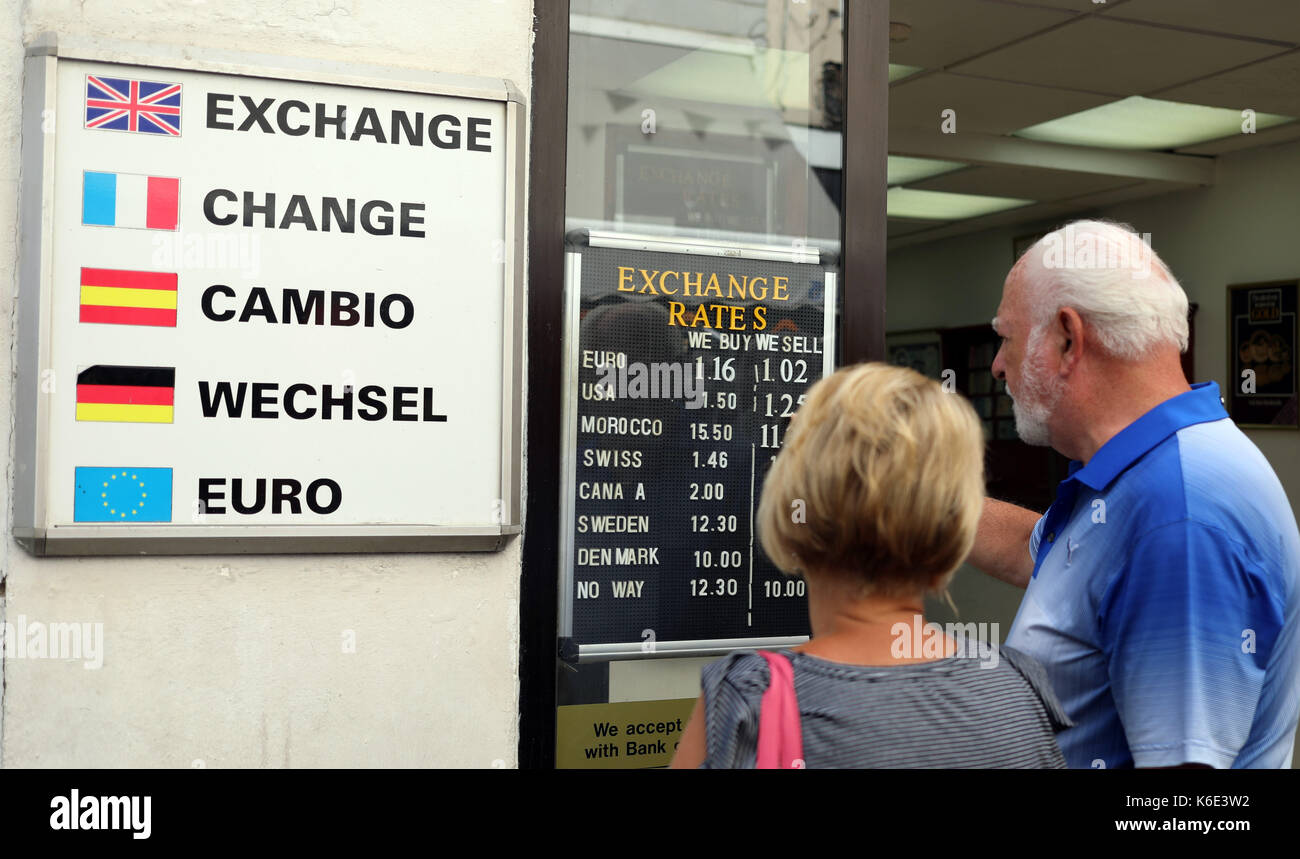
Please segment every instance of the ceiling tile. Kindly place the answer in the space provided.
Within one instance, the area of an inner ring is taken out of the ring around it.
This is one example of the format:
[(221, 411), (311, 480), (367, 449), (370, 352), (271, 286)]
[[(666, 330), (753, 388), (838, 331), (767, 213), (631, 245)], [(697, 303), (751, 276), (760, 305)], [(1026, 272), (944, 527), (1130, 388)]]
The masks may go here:
[(889, 126), (939, 129), (942, 110), (955, 109), (958, 133), (972, 131), (990, 134), (1004, 134), (1046, 121), (1092, 108), (1111, 101), (1111, 97), (1040, 86), (944, 73), (934, 73), (901, 82), (889, 89)]
[(1300, 51), (1293, 51), (1277, 57), (1187, 84), (1160, 91), (1156, 97), (1166, 100), (1230, 108), (1238, 110), (1249, 108), (1259, 112), (1276, 113), (1300, 118)]
[(981, 166), (972, 167), (912, 183), (908, 187), (919, 189), (981, 195), (1003, 196), (1043, 201), (1054, 201), (1108, 190), (1132, 184), (1135, 180), (1112, 176), (1056, 170), (1012, 167), (1008, 166)]
[(1133, 0), (1104, 0), (1100, 3), (1095, 0), (1021, 0), (1025, 5), (1047, 7), (1074, 11), (1082, 13), (1088, 13), (1092, 12), (1099, 13), (1106, 12), (1124, 5)]
[(1279, 51), (1278, 47), (1234, 39), (1172, 30), (1087, 15), (1067, 25), (958, 65), (954, 70), (963, 73), (1120, 95), (1145, 94), (1259, 59)]
[(1187, 191), (1187, 186), (1176, 183), (1151, 181), (1137, 183), (1075, 200), (1040, 203), (1022, 208), (935, 226), (926, 232), (912, 231), (914, 235), (888, 234), (888, 250), (916, 244), (922, 244), (956, 235), (1021, 224), (1041, 226), (1044, 222), (1056, 221), (1061, 222), (1093, 214), (1097, 211), (1126, 201), (1142, 199), (1177, 191)]
[(939, 68), (1068, 20), (1073, 14), (1066, 11), (972, 0), (892, 0), (889, 5), (890, 21), (909, 24), (912, 29), (907, 41), (891, 43), (889, 62), (930, 68)]
[(1113, 12), (1113, 17), (1135, 19), (1181, 27), (1207, 30), (1213, 32), (1300, 43), (1300, 13), (1294, 0), (1162, 0), (1131, 0)]

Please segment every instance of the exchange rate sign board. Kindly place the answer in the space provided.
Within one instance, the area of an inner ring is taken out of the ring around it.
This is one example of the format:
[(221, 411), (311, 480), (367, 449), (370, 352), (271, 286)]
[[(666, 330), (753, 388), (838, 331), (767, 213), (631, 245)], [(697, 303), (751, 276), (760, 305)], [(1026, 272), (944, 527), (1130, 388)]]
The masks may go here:
[(518, 105), (504, 86), (479, 98), (440, 94), (430, 80), (407, 90), (38, 56), (29, 58), (28, 116), (34, 121), (47, 103), (58, 118), (43, 136), (28, 125), (25, 156), (39, 178), (24, 190), (25, 226), (41, 243), (24, 247), (23, 312), (39, 320), (24, 342), (24, 391), (38, 420), (20, 424), (20, 452), (33, 463), (16, 533), (32, 551), (364, 551), (496, 548), (517, 526), (517, 367)]
[(756, 539), (754, 519), (766, 474), (808, 387), (830, 370), (833, 354), (834, 275), (816, 264), (817, 254), (798, 251), (758, 258), (741, 248), (676, 253), (641, 249), (634, 241), (593, 235), (588, 246), (569, 255), (571, 342), (568, 372), (567, 548), (562, 554), (561, 634), (578, 657), (665, 654), (725, 650), (726, 642), (787, 639), (809, 634), (804, 582), (784, 576), (767, 560)]

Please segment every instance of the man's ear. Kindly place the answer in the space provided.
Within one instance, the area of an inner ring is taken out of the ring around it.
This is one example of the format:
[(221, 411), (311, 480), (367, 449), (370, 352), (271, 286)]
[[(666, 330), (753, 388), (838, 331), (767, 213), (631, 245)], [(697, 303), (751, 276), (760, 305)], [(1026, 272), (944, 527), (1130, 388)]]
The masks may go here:
[(1071, 307), (1065, 307), (1060, 309), (1057, 316), (1058, 334), (1061, 339), (1060, 343), (1061, 355), (1061, 373), (1066, 375), (1074, 369), (1082, 355), (1086, 340), (1083, 321), (1079, 313)]

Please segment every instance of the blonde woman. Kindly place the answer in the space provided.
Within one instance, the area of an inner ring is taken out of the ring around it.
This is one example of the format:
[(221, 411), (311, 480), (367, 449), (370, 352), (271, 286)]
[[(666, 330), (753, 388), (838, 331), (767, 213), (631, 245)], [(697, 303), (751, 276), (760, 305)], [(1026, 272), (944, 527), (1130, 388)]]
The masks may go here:
[[(972, 546), (983, 501), (983, 443), (978, 419), (969, 402), (914, 371), (876, 363), (844, 368), (814, 385), (792, 422), (783, 447), (765, 481), (756, 524), (764, 551), (784, 573), (806, 578), (812, 637), (789, 652), (802, 733), (804, 767), (1065, 767), (1054, 733), (1070, 724), (1048, 687), (1041, 667), (1024, 655), (927, 630), (924, 647), (914, 647), (923, 626), (923, 597), (944, 590)], [(760, 704), (771, 674), (761, 654), (734, 653), (705, 667), (701, 694), (672, 764), (676, 768), (755, 767)]]

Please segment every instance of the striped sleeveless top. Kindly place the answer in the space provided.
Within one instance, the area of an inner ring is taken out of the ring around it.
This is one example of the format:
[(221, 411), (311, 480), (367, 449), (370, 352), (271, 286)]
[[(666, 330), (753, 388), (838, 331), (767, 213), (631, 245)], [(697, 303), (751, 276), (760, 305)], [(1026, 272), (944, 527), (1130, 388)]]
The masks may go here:
[[(1002, 646), (995, 666), (983, 668), (984, 660), (959, 656), (928, 662), (881, 666), (856, 666), (828, 661), (802, 652), (785, 651), (792, 664), (802, 728), (804, 758), (807, 768), (1065, 768), (1065, 763), (1054, 734), (1072, 724), (1049, 687), (1042, 665), (1024, 653)], [(754, 768), (761, 698), (771, 679), (764, 657), (754, 652), (737, 652), (703, 667), (707, 753), (701, 768)]]

